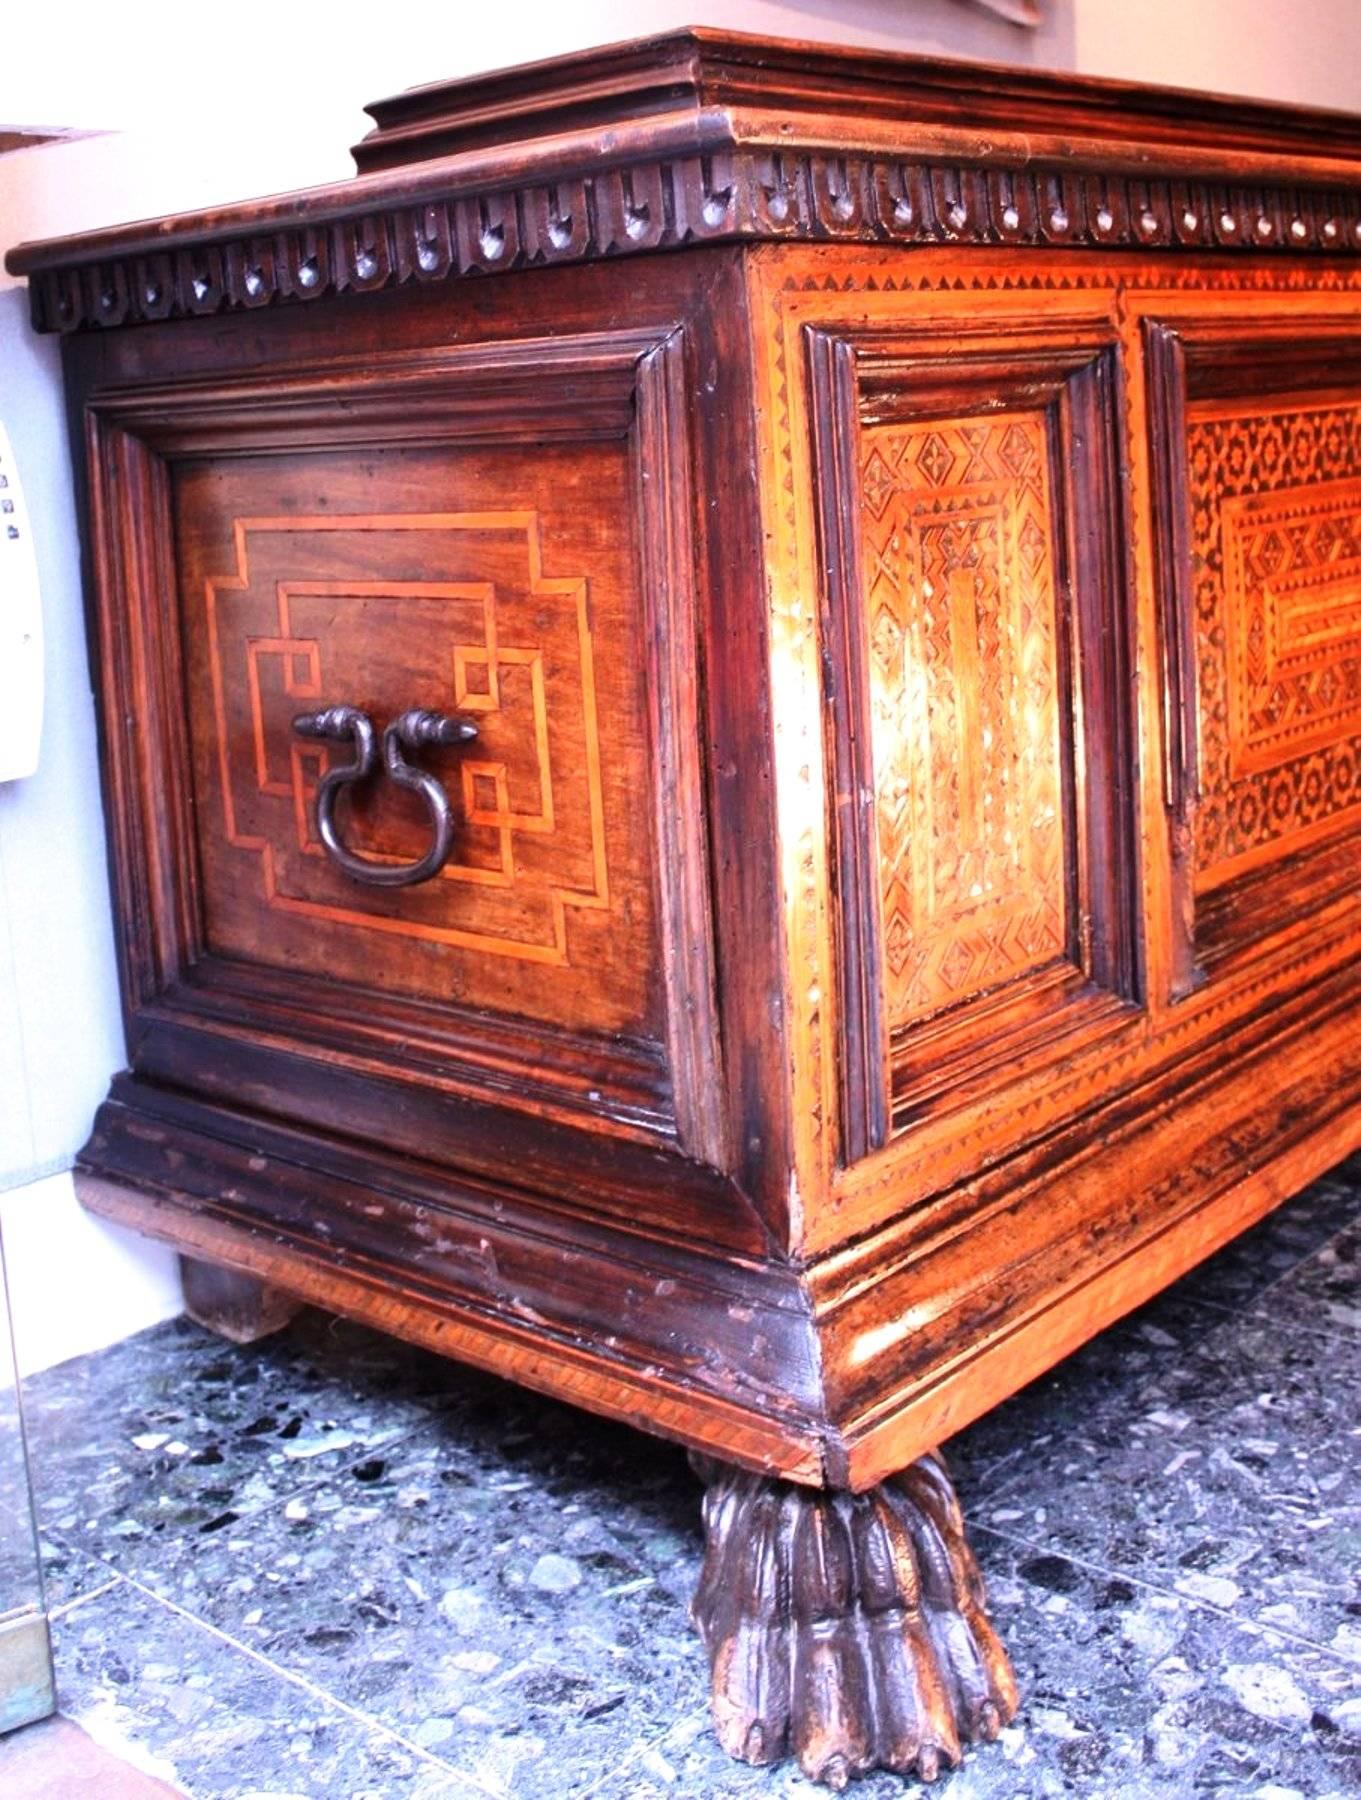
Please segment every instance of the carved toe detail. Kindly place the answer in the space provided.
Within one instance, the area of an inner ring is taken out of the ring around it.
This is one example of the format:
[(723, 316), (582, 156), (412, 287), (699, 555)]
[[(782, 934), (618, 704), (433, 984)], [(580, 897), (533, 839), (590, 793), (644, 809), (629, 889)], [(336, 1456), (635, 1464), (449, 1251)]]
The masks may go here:
[(941, 1459), (930, 1455), (863, 1496), (807, 1489), (709, 1463), (696, 1465), (709, 1484), (705, 1500), (706, 1553), (693, 1613), (712, 1663), (714, 1717), (719, 1738), (731, 1755), (763, 1765), (793, 1753), (807, 1775), (834, 1788), (879, 1767), (930, 1778), (959, 1762), (963, 1745), (993, 1738), (1016, 1711), (1017, 1691), (1008, 1659), (986, 1615), (982, 1580), (967, 1542), (957, 1500)]

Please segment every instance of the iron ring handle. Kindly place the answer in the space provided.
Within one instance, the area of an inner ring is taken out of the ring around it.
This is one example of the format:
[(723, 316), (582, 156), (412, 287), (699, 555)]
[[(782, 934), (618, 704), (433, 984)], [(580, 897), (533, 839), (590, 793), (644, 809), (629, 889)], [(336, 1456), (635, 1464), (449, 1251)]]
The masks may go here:
[(353, 741), (354, 760), (328, 770), (318, 785), (316, 804), (318, 831), (327, 854), (350, 879), (365, 885), (385, 887), (409, 886), (434, 878), (447, 861), (453, 845), (454, 819), (446, 792), (436, 776), (407, 762), (402, 751), (433, 745), (447, 746), (475, 740), (478, 730), (471, 722), (425, 709), (410, 709), (391, 722), (382, 735), (383, 769), (394, 782), (421, 796), (430, 812), (433, 829), (432, 845), (420, 859), (403, 865), (379, 861), (355, 853), (342, 842), (334, 811), (342, 790), (371, 776), (376, 764), (376, 730), (370, 718), (357, 707), (340, 704), (295, 717), (292, 728), (301, 736), (335, 742)]

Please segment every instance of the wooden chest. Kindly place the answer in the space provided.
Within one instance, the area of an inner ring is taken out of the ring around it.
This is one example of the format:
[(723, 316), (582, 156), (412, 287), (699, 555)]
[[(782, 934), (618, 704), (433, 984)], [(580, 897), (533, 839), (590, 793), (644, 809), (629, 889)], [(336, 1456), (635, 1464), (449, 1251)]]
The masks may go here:
[(1361, 1141), (1361, 126), (1340, 116), (690, 32), (383, 101), (345, 185), (20, 250), (38, 328), (64, 333), (73, 438), (85, 471), (87, 552), (130, 1059), (80, 1159), (86, 1204), (180, 1246), (201, 1296), (216, 1264), (686, 1443), (708, 1460), (710, 1555), (698, 1605), (725, 1743), (758, 1761), (792, 1748), (832, 1782), (877, 1763), (932, 1772), (1015, 1707), (935, 1445), (1183, 1271)]

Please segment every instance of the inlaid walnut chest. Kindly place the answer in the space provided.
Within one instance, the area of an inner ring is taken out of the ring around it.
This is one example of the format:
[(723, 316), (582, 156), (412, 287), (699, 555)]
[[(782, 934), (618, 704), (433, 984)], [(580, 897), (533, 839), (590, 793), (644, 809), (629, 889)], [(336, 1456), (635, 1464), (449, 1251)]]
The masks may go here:
[(199, 1313), (246, 1334), (306, 1298), (692, 1446), (709, 1481), (709, 1554), (698, 1603), (724, 1742), (755, 1761), (787, 1751), (834, 1784), (874, 1764), (931, 1772), (1009, 1717), (1016, 1700), (935, 1445), (1154, 1292), (1361, 1140), (1361, 125), (1333, 115), (691, 31), (386, 100), (344, 185), (20, 250), (38, 328), (64, 333), (74, 442), (85, 473), (87, 549), (129, 1054), (80, 1161), (86, 1204), (180, 1246)]

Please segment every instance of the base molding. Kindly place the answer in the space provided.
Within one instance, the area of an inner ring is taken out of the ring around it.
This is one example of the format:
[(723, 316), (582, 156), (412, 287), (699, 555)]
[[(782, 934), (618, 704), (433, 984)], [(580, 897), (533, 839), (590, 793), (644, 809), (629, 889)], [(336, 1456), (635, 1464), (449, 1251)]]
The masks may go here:
[(1349, 976), (1313, 995), (1314, 1015), (1268, 1029), (1222, 1066), (1110, 1099), (1061, 1133), (900, 1214), (884, 1228), (800, 1265), (773, 1251), (759, 1258), (674, 1242), (442, 1166), (219, 1105), (134, 1077), (119, 1077), (75, 1172), (77, 1194), (92, 1211), (295, 1296), (763, 1475), (862, 1493), (955, 1433), (1195, 1265), (1361, 1144), (1361, 1041), (1356, 980)]
[(334, 1142), (262, 1120), (245, 1118), (124, 1078), (101, 1110), (74, 1176), (77, 1195), (90, 1211), (167, 1243), (191, 1260), (213, 1265), (553, 1396), (736, 1463), (816, 1485), (826, 1480), (821, 1390), (810, 1307), (791, 1266), (702, 1255), (554, 1213), (510, 1189), (489, 1190), (449, 1172), (345, 1149), (342, 1171)]
[(1274, 1029), (1268, 1018), (1258, 1038), (1215, 1066), (1177, 1070), (1092, 1112), (1062, 1140), (1038, 1144), (809, 1265), (808, 1279), (822, 1346), (828, 1413), (839, 1427), (832, 1481), (862, 1491), (958, 1432), (1214, 1253), (1361, 1146), (1361, 986), (1349, 972), (1312, 994), (1312, 1007)]

